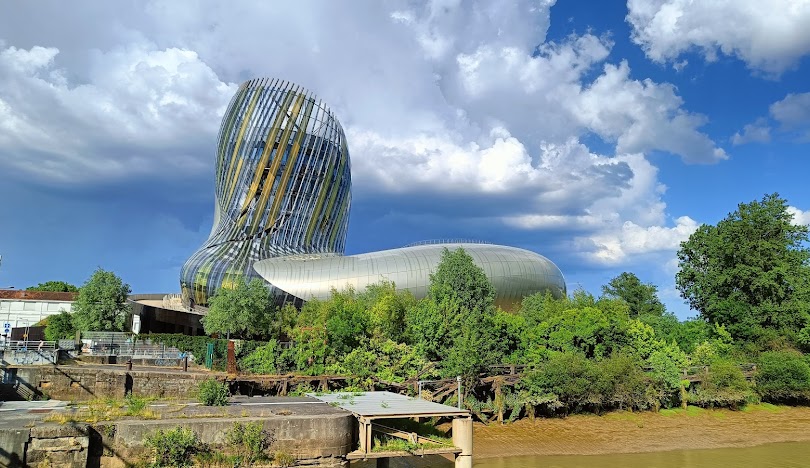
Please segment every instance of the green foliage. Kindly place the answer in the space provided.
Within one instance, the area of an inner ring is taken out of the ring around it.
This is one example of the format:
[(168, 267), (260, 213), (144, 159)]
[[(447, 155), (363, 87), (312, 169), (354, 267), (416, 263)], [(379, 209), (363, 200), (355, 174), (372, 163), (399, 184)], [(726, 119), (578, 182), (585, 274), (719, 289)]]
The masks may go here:
[(63, 339), (74, 338), (76, 330), (74, 323), (74, 316), (66, 311), (62, 311), (58, 314), (47, 317), (46, 326), (44, 332), (46, 340), (53, 341)]
[(263, 280), (255, 278), (248, 283), (240, 276), (236, 281), (232, 288), (223, 287), (210, 299), (208, 314), (201, 320), (203, 324), (206, 334), (218, 334), (223, 335), (232, 334), (249, 338), (256, 336), (265, 336), (269, 334), (275, 322), (275, 307), (270, 291)]
[(124, 282), (112, 272), (98, 268), (79, 290), (77, 298), (73, 306), (74, 318), (73, 322), (78, 330), (85, 331), (124, 331), (126, 320), (130, 311), (129, 305), (126, 301), (131, 290), (129, 285)]
[(589, 360), (582, 353), (555, 353), (535, 371), (529, 373), (524, 377), (522, 386), (535, 401), (541, 402), (550, 409), (555, 410), (560, 407), (573, 411), (589, 408), (596, 408), (601, 404), (602, 396), (597, 386), (592, 384), (597, 381), (597, 372), (593, 361)]
[(617, 354), (596, 363), (595, 367), (596, 381), (592, 384), (601, 396), (600, 405), (605, 408), (628, 409), (645, 409), (655, 405), (654, 396), (650, 390), (650, 379), (642, 370), (641, 363), (636, 357), (626, 354)]
[(700, 374), (701, 380), (699, 384), (689, 395), (689, 402), (702, 407), (727, 407), (736, 408), (745, 404), (752, 395), (750, 387), (740, 367), (731, 361), (725, 360), (717, 360)]
[(134, 396), (130, 391), (124, 398), (124, 405), (126, 408), (125, 414), (128, 416), (137, 416), (142, 414), (151, 400), (152, 399), (144, 397), (140, 397)]
[(278, 373), (278, 364), (280, 352), (277, 340), (271, 340), (265, 344), (258, 347), (252, 352), (239, 361), (239, 366), (240, 370), (257, 374), (274, 374)]
[(25, 290), (30, 291), (53, 292), (78, 292), (78, 288), (76, 286), (63, 281), (48, 281), (44, 283), (40, 283), (36, 286), (29, 287)]
[(152, 449), (154, 458), (151, 466), (156, 468), (161, 467), (181, 467), (192, 466), (192, 456), (200, 450), (201, 444), (198, 436), (191, 429), (183, 427), (176, 427), (169, 430), (158, 430), (146, 436), (145, 445)]
[(228, 406), (229, 391), (227, 386), (224, 382), (220, 382), (214, 379), (209, 379), (200, 383), (198, 390), (198, 399), (200, 403), (206, 406)]
[(810, 252), (805, 244), (808, 240), (808, 226), (794, 224), (786, 201), (773, 193), (758, 201), (739, 205), (737, 210), (730, 214), (715, 226), (703, 225), (682, 244), (678, 254), (680, 270), (676, 278), (677, 287), (692, 308), (699, 311), (706, 321), (725, 325), (735, 339), (758, 342), (766, 344), (784, 335), (795, 342), (799, 330), (808, 325), (810, 306)]
[(442, 360), (442, 374), (447, 377), (462, 375), (468, 385), (475, 381), (479, 372), (496, 360), (497, 353), (493, 339), (494, 296), (495, 290), (483, 271), (462, 248), (452, 251), (445, 249), (435, 273), (431, 275), (427, 297), (408, 310), (406, 317), (408, 340), (430, 361)]
[(665, 307), (660, 301), (657, 295), (657, 287), (651, 283), (643, 284), (635, 274), (627, 272), (623, 272), (618, 276), (610, 280), (610, 282), (602, 287), (603, 294), (608, 297), (621, 299), (627, 303), (629, 307), (629, 313), (631, 317), (635, 317), (647, 315), (660, 316), (665, 313)]
[(570, 352), (581, 352), (588, 358), (603, 358), (620, 349), (624, 346), (627, 340), (627, 318), (623, 311), (617, 312), (609, 308), (605, 309), (590, 306), (579, 309), (570, 309), (538, 325), (535, 333), (545, 338), (548, 349), (557, 351)]
[(800, 353), (793, 351), (774, 351), (761, 353), (757, 367), (756, 382), (756, 390), (762, 396), (763, 400), (775, 403), (798, 403), (805, 404), (810, 402), (810, 366)]
[[(410, 378), (416, 377), (419, 372), (427, 366), (427, 361), (411, 346), (388, 339), (380, 338), (373, 338), (366, 343), (346, 355), (340, 364), (332, 369), (337, 372), (350, 374), (359, 378), (355, 384), (362, 388), (371, 389), (374, 378), (386, 382), (401, 383)], [(428, 374), (421, 374), (420, 378), (430, 378), (435, 376)]]
[(261, 422), (252, 422), (244, 424), (236, 422), (231, 429), (226, 432), (226, 442), (236, 454), (238, 466), (251, 466), (256, 462), (268, 459), (267, 451), (274, 441), (273, 435), (269, 431), (265, 431)]
[(369, 323), (371, 335), (378, 338), (386, 338), (392, 341), (401, 342), (404, 338), (406, 323), (406, 311), (417, 302), (409, 291), (397, 292), (393, 282), (384, 281), (380, 283), (368, 286), (365, 292), (360, 295), (359, 299), (369, 313)]

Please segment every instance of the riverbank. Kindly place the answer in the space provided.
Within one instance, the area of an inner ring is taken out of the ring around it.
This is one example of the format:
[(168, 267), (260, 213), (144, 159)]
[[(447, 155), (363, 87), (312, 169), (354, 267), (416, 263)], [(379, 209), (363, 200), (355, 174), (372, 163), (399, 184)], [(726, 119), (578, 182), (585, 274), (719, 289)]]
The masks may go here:
[(769, 443), (810, 441), (810, 408), (766, 405), (754, 405), (740, 411), (720, 409), (712, 410), (690, 407), (686, 410), (664, 410), (660, 412), (614, 412), (602, 416), (588, 415), (575, 415), (562, 419), (549, 419), (523, 420), (503, 425), (493, 424), (489, 425), (477, 424), (474, 429), (475, 459), (532, 455), (595, 455), (736, 447), (751, 447)]

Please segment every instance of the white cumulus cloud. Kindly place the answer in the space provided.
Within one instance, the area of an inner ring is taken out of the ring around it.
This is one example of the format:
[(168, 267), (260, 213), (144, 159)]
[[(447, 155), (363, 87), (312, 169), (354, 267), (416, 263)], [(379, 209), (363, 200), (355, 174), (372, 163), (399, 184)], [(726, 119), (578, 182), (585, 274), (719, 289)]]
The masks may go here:
[(714, 61), (719, 54), (737, 57), (745, 62), (749, 67), (771, 75), (778, 75), (797, 64), (800, 59), (810, 53), (810, 2), (803, 0), (698, 0), (627, 0), (628, 14), (626, 19), (632, 27), (632, 40), (643, 48), (649, 58), (660, 62), (674, 60), (693, 48), (700, 50), (708, 61)]

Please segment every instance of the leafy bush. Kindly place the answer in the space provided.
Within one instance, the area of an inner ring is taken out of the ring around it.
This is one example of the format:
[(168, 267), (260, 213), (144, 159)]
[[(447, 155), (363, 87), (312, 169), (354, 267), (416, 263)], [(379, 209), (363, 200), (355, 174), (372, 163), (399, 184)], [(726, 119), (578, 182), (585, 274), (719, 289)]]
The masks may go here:
[(192, 465), (192, 456), (201, 449), (201, 444), (199, 438), (191, 429), (182, 427), (177, 427), (165, 431), (160, 429), (146, 437), (146, 446), (152, 449), (154, 458), (151, 466), (156, 468), (161, 467), (184, 467)]
[(274, 441), (272, 434), (264, 429), (260, 422), (254, 422), (243, 424), (236, 422), (233, 426), (226, 434), (226, 442), (236, 453), (239, 463), (250, 467), (254, 462), (267, 459), (268, 458), (266, 452)]
[(596, 364), (596, 381), (591, 384), (602, 396), (601, 404), (607, 408), (630, 409), (645, 409), (657, 403), (649, 395), (648, 389), (650, 385), (650, 380), (641, 369), (641, 363), (630, 355), (615, 355)]
[(558, 402), (567, 411), (578, 411), (582, 409), (598, 407), (601, 403), (602, 398), (594, 384), (597, 380), (596, 370), (593, 362), (587, 359), (581, 353), (554, 353), (547, 362), (543, 363), (536, 371), (526, 374), (524, 381), (525, 387), (532, 399), (547, 402), (549, 409), (556, 407)]
[(227, 406), (228, 404), (229, 391), (226, 384), (213, 379), (203, 381), (199, 386), (198, 393), (198, 399), (204, 406)]
[(75, 327), (72, 314), (63, 310), (58, 314), (49, 317), (48, 316), (44, 332), (46, 340), (53, 341), (75, 337), (76, 328)]
[(704, 407), (728, 407), (735, 408), (744, 404), (751, 395), (750, 387), (738, 365), (728, 360), (717, 360), (701, 373), (701, 382), (689, 396), (689, 402)]
[(807, 403), (810, 399), (810, 367), (801, 354), (794, 351), (772, 351), (760, 354), (757, 370), (756, 381), (756, 389), (765, 401), (788, 403)]
[(249, 354), (239, 361), (240, 370), (258, 374), (274, 374), (278, 373), (277, 361), (280, 353), (277, 340), (272, 340), (263, 345), (258, 347)]

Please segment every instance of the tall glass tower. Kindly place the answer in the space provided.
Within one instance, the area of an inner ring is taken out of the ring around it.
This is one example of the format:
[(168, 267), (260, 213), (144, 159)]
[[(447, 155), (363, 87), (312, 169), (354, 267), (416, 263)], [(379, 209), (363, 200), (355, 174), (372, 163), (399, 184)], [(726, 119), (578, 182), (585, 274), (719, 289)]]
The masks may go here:
[(344, 250), (351, 200), (350, 158), (343, 129), (331, 110), (312, 93), (290, 82), (272, 79), (253, 79), (242, 84), (230, 103), (222, 121), (217, 143), (216, 183), (213, 227), (208, 239), (186, 262), (181, 271), (181, 290), (186, 306), (206, 305), (210, 297), (221, 287), (228, 287), (241, 277), (247, 280), (259, 276), (253, 269), (254, 262), (273, 257), (297, 254), (342, 254)]

